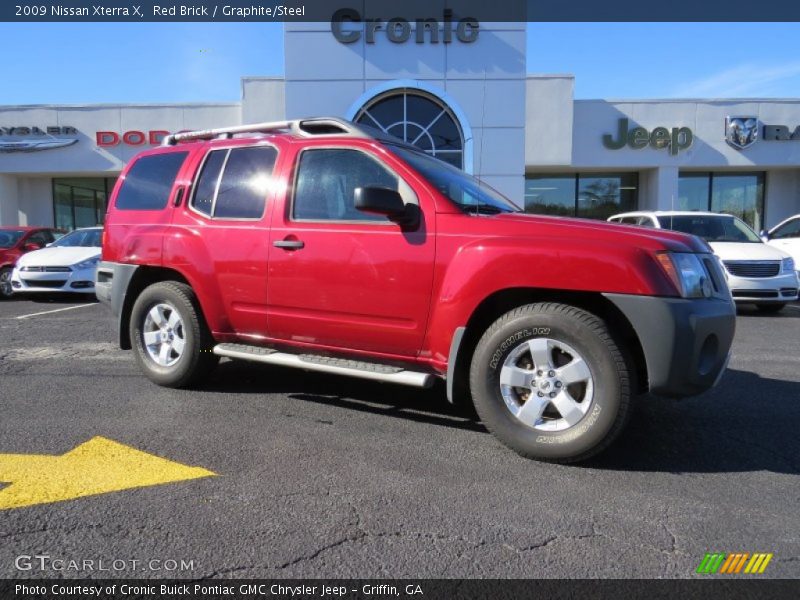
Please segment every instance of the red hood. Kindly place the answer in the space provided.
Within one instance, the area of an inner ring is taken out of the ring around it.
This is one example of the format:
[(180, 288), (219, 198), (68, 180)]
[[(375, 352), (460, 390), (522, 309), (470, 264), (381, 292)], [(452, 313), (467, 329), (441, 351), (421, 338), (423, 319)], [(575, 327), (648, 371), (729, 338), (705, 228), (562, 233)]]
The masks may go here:
[(485, 218), (487, 228), (492, 234), (523, 235), (526, 231), (535, 231), (538, 238), (543, 236), (566, 239), (584, 239), (589, 238), (619, 244), (627, 244), (654, 251), (665, 250), (680, 252), (689, 252), (712, 253), (711, 249), (706, 242), (697, 237), (673, 231), (610, 223), (605, 221), (515, 213), (505, 213)]

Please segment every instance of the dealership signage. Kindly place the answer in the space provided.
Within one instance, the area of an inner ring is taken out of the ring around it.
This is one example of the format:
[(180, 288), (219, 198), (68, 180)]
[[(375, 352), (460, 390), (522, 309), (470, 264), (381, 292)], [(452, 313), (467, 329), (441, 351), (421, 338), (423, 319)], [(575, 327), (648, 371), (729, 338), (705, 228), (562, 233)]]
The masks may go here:
[(657, 127), (650, 131), (642, 127), (629, 128), (629, 121), (626, 117), (618, 120), (618, 128), (615, 139), (614, 134), (604, 134), (602, 138), (603, 145), (608, 149), (617, 150), (627, 146), (634, 149), (641, 149), (649, 146), (655, 149), (669, 149), (670, 154), (675, 155), (691, 146), (694, 138), (692, 130), (687, 127), (673, 127), (669, 129), (665, 127)]
[(160, 144), (165, 136), (171, 132), (164, 130), (152, 130), (146, 131), (134, 130), (130, 130), (121, 133), (113, 131), (97, 131), (95, 137), (97, 147), (110, 147), (122, 144), (131, 146), (154, 145)]
[(0, 152), (6, 153), (11, 152), (32, 152), (69, 146), (76, 143), (78, 139), (73, 137), (65, 138), (55, 136), (66, 135), (71, 136), (79, 134), (77, 130), (70, 126), (48, 126), (44, 127), (21, 125), (14, 126), (0, 126), (0, 137), (9, 139), (0, 139)]
[[(376, 32), (383, 31), (388, 40), (394, 43), (403, 43), (412, 38), (412, 22), (402, 17), (396, 17), (385, 20), (379, 17), (362, 19), (361, 13), (351, 8), (343, 8), (336, 11), (331, 18), (331, 31), (336, 40), (344, 44), (354, 43), (360, 40), (363, 34), (366, 43), (374, 45)], [(414, 20), (414, 39), (417, 44), (422, 44), (428, 41), (433, 44), (441, 42), (447, 44), (452, 42), (454, 38), (463, 43), (471, 43), (477, 40), (479, 32), (479, 21), (471, 16), (454, 21), (452, 9), (444, 9), (441, 21), (434, 18), (418, 18)], [(344, 27), (345, 23), (363, 24), (360, 28), (352, 29)]]
[(754, 116), (727, 116), (725, 122), (725, 138), (728, 143), (735, 148), (741, 150), (753, 145), (760, 137), (765, 141), (800, 141), (800, 124), (793, 129), (786, 125), (761, 124), (758, 118)]

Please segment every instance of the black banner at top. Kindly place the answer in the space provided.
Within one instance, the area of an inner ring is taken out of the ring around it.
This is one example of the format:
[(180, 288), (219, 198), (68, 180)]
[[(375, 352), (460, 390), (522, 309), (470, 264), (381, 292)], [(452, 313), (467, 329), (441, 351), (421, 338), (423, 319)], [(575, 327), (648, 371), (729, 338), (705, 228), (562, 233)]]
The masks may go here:
[(435, 19), (441, 23), (471, 19), (481, 22), (706, 22), (773, 22), (800, 21), (800, 3), (786, 0), (762, 0), (757, 3), (747, 0), (617, 0), (405, 0), (191, 0), (184, 1), (165, 0), (6, 0), (0, 4), (0, 20), (7, 22), (302, 22), (328, 22), (342, 9), (349, 18), (356, 14), (356, 20), (381, 19), (384, 23)]

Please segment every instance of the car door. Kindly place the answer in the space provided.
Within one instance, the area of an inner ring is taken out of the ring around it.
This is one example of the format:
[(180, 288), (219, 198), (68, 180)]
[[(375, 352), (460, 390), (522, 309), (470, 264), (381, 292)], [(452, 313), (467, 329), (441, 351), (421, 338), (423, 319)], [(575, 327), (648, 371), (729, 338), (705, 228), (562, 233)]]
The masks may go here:
[(266, 332), (266, 289), (269, 248), (268, 222), (273, 188), (273, 172), (278, 156), (278, 149), (271, 144), (261, 143), (257, 145), (236, 145), (215, 148), (207, 152), (197, 170), (186, 206), (174, 214), (172, 225), (173, 233), (165, 238), (165, 263), (194, 272), (196, 281), (215, 281), (208, 306), (210, 310), (217, 310), (224, 314), (231, 331), (246, 340), (264, 339)]
[(800, 270), (800, 217), (796, 217), (782, 224), (771, 231), (769, 235), (769, 244), (786, 252), (792, 256), (795, 262), (795, 268)]
[[(294, 343), (371, 352), (406, 357), (415, 356), (421, 348), (428, 316), (434, 264), (433, 210), (424, 210), (431, 201), (422, 190), (415, 190), (400, 173), (402, 165), (367, 148), (327, 146), (309, 146), (296, 154), (290, 175), (292, 184), (286, 192), (282, 209), (273, 213), (268, 284), (268, 328), (270, 337)], [(422, 217), (418, 225), (410, 230), (384, 217), (358, 211), (354, 205), (354, 189), (367, 186), (387, 187), (399, 191), (405, 203), (420, 204)]]

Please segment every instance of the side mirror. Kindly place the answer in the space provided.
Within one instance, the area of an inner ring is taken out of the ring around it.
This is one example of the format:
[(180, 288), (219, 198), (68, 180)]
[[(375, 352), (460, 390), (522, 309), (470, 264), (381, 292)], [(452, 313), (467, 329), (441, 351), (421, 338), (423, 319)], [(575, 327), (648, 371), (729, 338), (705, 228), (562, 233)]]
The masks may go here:
[(765, 242), (769, 241), (770, 237), (768, 231), (764, 230), (761, 230), (759, 234), (760, 239)]
[(354, 194), (354, 205), (356, 209), (367, 213), (383, 215), (402, 225), (409, 226), (415, 225), (419, 219), (419, 207), (410, 204), (406, 205), (398, 191), (382, 187), (369, 186), (356, 188)]
[(35, 242), (31, 242), (24, 244), (22, 249), (24, 252), (28, 252), (38, 250), (42, 248), (43, 247), (39, 244)]

